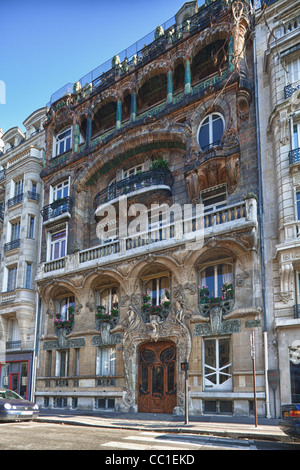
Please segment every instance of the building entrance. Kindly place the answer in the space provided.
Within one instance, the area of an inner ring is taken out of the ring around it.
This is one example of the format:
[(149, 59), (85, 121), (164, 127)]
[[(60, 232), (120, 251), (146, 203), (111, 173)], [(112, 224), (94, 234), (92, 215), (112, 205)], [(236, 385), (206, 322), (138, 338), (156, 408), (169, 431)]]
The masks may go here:
[(139, 412), (166, 413), (171, 413), (176, 405), (176, 345), (172, 342), (159, 342), (144, 344), (139, 351), (139, 387), (138, 408)]

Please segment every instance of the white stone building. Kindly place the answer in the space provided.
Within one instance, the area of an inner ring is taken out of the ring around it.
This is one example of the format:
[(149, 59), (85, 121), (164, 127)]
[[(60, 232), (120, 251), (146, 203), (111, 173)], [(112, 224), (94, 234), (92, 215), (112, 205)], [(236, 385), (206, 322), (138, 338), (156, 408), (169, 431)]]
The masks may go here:
[[(272, 416), (279, 416), (280, 404), (300, 401), (300, 241), (299, 237), (300, 219), (300, 35), (300, 0), (279, 0), (268, 2), (256, 11), (256, 21), (257, 85), (258, 97), (260, 150), (263, 187), (263, 217), (265, 264), (265, 292), (269, 342), (268, 347), (269, 368), (273, 376), (279, 374), (279, 383), (274, 394), (270, 395)], [(276, 407), (273, 401), (276, 394)]]
[(35, 337), (37, 299), (35, 279), (38, 260), (38, 249), (40, 241), (40, 235), (42, 192), (40, 173), (43, 167), (45, 144), (43, 122), (45, 118), (45, 107), (35, 111), (23, 122), (26, 132), (24, 133), (16, 126), (3, 133), (1, 130), (0, 139), (0, 250), (1, 255), (0, 268), (0, 381), (0, 387), (10, 388), (26, 398), (32, 398), (32, 386), (34, 379)]

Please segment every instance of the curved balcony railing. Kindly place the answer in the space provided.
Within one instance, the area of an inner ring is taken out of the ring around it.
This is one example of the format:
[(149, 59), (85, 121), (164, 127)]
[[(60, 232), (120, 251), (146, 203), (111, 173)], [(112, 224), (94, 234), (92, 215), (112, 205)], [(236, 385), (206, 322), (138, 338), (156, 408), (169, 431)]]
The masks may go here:
[(289, 159), (290, 165), (300, 162), (300, 148), (297, 148), (290, 151), (289, 152)]
[(154, 169), (148, 171), (142, 172), (124, 179), (118, 182), (112, 184), (97, 194), (94, 200), (94, 210), (101, 206), (122, 196), (141, 190), (159, 186), (167, 186), (170, 190), (173, 182), (172, 173), (166, 169)]
[(44, 207), (42, 211), (43, 220), (44, 222), (52, 218), (54, 218), (71, 211), (71, 199), (69, 196), (55, 201), (51, 204)]

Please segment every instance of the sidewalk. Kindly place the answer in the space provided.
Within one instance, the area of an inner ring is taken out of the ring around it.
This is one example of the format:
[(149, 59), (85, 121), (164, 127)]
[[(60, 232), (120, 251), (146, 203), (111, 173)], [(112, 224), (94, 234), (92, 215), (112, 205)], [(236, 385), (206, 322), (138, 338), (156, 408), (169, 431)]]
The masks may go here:
[(64, 424), (101, 427), (118, 428), (136, 430), (145, 430), (158, 432), (179, 433), (185, 433), (207, 435), (211, 435), (223, 437), (267, 440), (285, 442), (294, 442), (294, 440), (288, 436), (279, 428), (277, 419), (258, 418), (258, 425), (256, 428), (254, 418), (242, 418), (219, 416), (189, 416), (188, 420), (188, 424), (185, 424), (185, 417), (166, 414), (131, 413), (110, 412), (55, 410), (47, 410), (41, 409), (38, 421)]

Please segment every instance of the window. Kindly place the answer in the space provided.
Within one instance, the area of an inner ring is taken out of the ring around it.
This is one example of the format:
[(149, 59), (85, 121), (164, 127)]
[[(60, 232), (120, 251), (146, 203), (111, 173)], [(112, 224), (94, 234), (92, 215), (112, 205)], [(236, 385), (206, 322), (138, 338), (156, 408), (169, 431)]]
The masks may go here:
[(169, 284), (169, 277), (165, 276), (160, 277), (154, 278), (146, 282), (145, 285), (146, 292), (150, 297), (150, 303), (154, 306), (159, 305), (169, 300), (168, 296)]
[(55, 376), (58, 377), (64, 377), (68, 376), (68, 371), (69, 355), (69, 351), (65, 351), (61, 350), (63, 351), (56, 351), (56, 365)]
[(293, 124), (293, 132), (292, 143), (293, 149), (299, 149), (300, 147), (300, 124)]
[(31, 289), (32, 271), (32, 264), (27, 262), (26, 261), (25, 276), (25, 288), (27, 289)]
[(10, 343), (6, 346), (9, 346), (9, 349), (13, 349), (20, 346), (21, 340), (19, 328), (19, 325), (17, 319), (9, 319), (7, 325), (7, 343)]
[(53, 202), (58, 200), (63, 199), (69, 196), (69, 180), (66, 180), (50, 188), (50, 201)]
[(288, 83), (292, 84), (298, 81), (300, 81), (300, 57), (291, 61), (287, 64), (287, 68), (288, 72), (287, 81)]
[(297, 220), (300, 220), (300, 191), (297, 191), (296, 194), (296, 206), (297, 216)]
[(53, 260), (61, 258), (65, 256), (66, 252), (67, 234), (66, 230), (61, 231), (50, 235), (51, 239), (50, 244), (50, 260)]
[(118, 288), (114, 286), (115, 287), (111, 287), (105, 288), (98, 293), (99, 306), (100, 305), (104, 307), (105, 307), (105, 311), (107, 314), (111, 314), (112, 308), (114, 304), (118, 303)]
[(101, 376), (106, 376), (115, 375), (116, 371), (116, 348), (114, 347), (98, 347), (97, 349), (96, 368), (96, 375)]
[(20, 228), (21, 224), (19, 220), (18, 222), (12, 223), (11, 224), (11, 234), (10, 241), (12, 242), (16, 241), (20, 239)]
[(215, 145), (220, 145), (221, 140), (224, 130), (224, 119), (222, 115), (218, 113), (214, 113), (206, 117), (201, 123), (198, 130), (198, 142), (202, 150), (209, 148)]
[(55, 156), (57, 156), (71, 149), (72, 137), (72, 127), (65, 129), (60, 133), (56, 136), (55, 143)]
[(10, 267), (12, 268), (7, 268), (7, 292), (15, 290), (16, 286), (17, 272), (17, 267)]
[(144, 165), (142, 164), (131, 168), (125, 171), (124, 172), (124, 178), (127, 178), (136, 174), (143, 171), (144, 167)]
[(207, 296), (211, 298), (224, 297), (224, 286), (228, 283), (232, 283), (233, 279), (233, 268), (232, 264), (228, 263), (218, 264), (209, 266), (200, 271), (200, 289), (206, 286), (207, 288), (208, 294)]
[(201, 191), (201, 201), (204, 206), (204, 212), (217, 209), (217, 208), (225, 206), (227, 203), (227, 189), (225, 184), (221, 185)]
[(17, 196), (23, 194), (23, 187), (24, 183), (23, 179), (21, 179), (19, 180), (14, 183), (14, 196)]
[(75, 306), (75, 301), (74, 296), (70, 296), (70, 297), (63, 298), (59, 303), (59, 312), (61, 316), (61, 320), (64, 321), (70, 320), (70, 308)]
[(212, 338), (204, 339), (204, 350), (203, 354), (204, 358), (204, 389), (207, 390), (231, 390), (232, 386), (231, 356), (230, 338), (223, 337), (225, 338)]
[(27, 237), (33, 239), (34, 239), (35, 227), (35, 217), (31, 215), (29, 215), (28, 218), (27, 236)]

